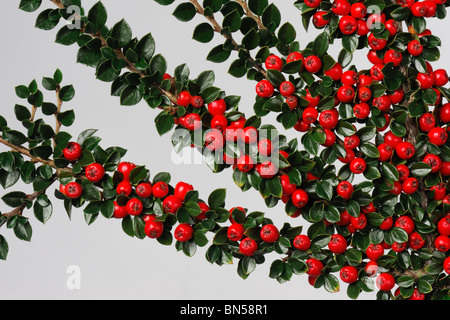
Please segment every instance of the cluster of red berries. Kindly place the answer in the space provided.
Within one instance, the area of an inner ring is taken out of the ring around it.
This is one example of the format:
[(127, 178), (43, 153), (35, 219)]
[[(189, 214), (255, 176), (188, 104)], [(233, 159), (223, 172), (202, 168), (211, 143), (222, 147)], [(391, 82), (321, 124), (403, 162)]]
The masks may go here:
[[(100, 182), (104, 178), (105, 174), (105, 169), (101, 164), (97, 163), (93, 163), (85, 167), (85, 178), (90, 181), (94, 183)], [(78, 161), (82, 156), (83, 151), (81, 145), (75, 142), (69, 142), (66, 148), (63, 149), (63, 155), (65, 159), (72, 163)], [(71, 199), (77, 199), (81, 197), (83, 193), (83, 189), (81, 184), (75, 181), (69, 183), (65, 185), (61, 184), (60, 187), (60, 192), (64, 195)]]
[[(117, 200), (114, 203), (114, 208), (113, 217), (117, 219), (122, 219), (128, 216), (137, 216), (141, 215), (145, 223), (145, 232), (148, 237), (155, 239), (160, 237), (164, 231), (164, 225), (154, 213), (145, 213), (144, 200), (151, 197), (162, 200), (162, 207), (165, 213), (176, 214), (179, 208), (183, 206), (186, 195), (188, 192), (193, 190), (193, 186), (184, 182), (178, 182), (173, 190), (173, 194), (170, 193), (172, 189), (166, 182), (162, 181), (155, 182), (154, 184), (148, 181), (140, 182), (134, 186), (130, 181), (130, 174), (136, 167), (135, 163), (127, 162), (122, 162), (118, 164), (116, 171), (120, 173), (122, 177), (121, 181), (117, 184), (116, 189), (117, 196), (123, 196), (127, 199), (126, 203), (119, 204)], [(84, 167), (84, 178), (94, 183), (102, 181), (105, 175), (105, 170), (102, 164), (94, 163)], [(75, 181), (65, 185), (61, 184), (59, 189), (62, 194), (71, 199), (77, 199), (81, 197), (83, 193), (82, 184)], [(192, 237), (194, 232), (193, 227), (189, 224), (185, 223), (181, 223), (174, 229), (174, 235), (175, 239), (181, 242), (189, 241)], [(76, 162), (82, 157), (82, 148), (77, 142), (70, 142), (63, 151), (64, 157), (71, 162)], [(202, 212), (195, 218), (200, 221), (206, 218), (206, 212), (210, 210), (206, 203), (199, 201), (198, 204)]]

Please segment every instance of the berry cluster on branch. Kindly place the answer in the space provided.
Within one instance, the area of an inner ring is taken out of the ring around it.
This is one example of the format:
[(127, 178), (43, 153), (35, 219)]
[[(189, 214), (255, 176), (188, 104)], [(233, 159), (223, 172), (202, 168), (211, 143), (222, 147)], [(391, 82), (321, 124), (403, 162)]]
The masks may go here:
[[(14, 142), (4, 134), (5, 141), (15, 146), (13, 154), (25, 155), (56, 170), (56, 176), (44, 171), (46, 184), (62, 178), (64, 183), (58, 195), (70, 207), (84, 205), (83, 196), (89, 194), (84, 212), (90, 219), (100, 212), (107, 217), (122, 217), (125, 231), (132, 236), (157, 238), (163, 244), (171, 243), (171, 228), (175, 226), (176, 247), (189, 255), (194, 254), (196, 245), (207, 245), (206, 231), (214, 232), (213, 244), (207, 249), (207, 260), (221, 264), (230, 262), (233, 255), (239, 258), (238, 274), (245, 279), (258, 264), (265, 262), (265, 254), (273, 251), (285, 256), (271, 263), (270, 277), (282, 282), (290, 280), (294, 273), (308, 273), (311, 284), (331, 292), (339, 290), (339, 279), (332, 274), (338, 272), (340, 279), (348, 284), (347, 295), (354, 299), (363, 291), (374, 291), (374, 276), (378, 299), (443, 299), (449, 295), (449, 223), (450, 197), (447, 193), (450, 160), (448, 134), (450, 91), (445, 87), (449, 79), (446, 71), (432, 66), (440, 57), (440, 39), (425, 27), (428, 18), (445, 18), (447, 1), (323, 0), (294, 1), (306, 29), (312, 24), (321, 31), (315, 39), (301, 49), (295, 28), (288, 22), (281, 25), (281, 11), (267, 0), (229, 1), (222, 0), (188, 1), (176, 6), (173, 15), (181, 21), (191, 21), (198, 13), (207, 20), (194, 28), (193, 39), (203, 43), (209, 43), (216, 33), (224, 37), (224, 43), (212, 48), (206, 59), (216, 63), (226, 62), (235, 52), (238, 57), (230, 64), (229, 73), (235, 77), (244, 77), (255, 83), (254, 115), (248, 116), (239, 110), (240, 97), (227, 94), (214, 85), (214, 72), (205, 70), (192, 80), (186, 63), (177, 67), (170, 73), (163, 55), (155, 53), (155, 43), (150, 33), (141, 39), (133, 38), (130, 25), (123, 19), (108, 29), (105, 5), (98, 1), (85, 15), (79, 0), (51, 0), (57, 7), (43, 11), (37, 16), (36, 27), (46, 30), (54, 29), (61, 19), (81, 23), (80, 29), (65, 24), (57, 33), (55, 42), (65, 45), (79, 45), (77, 62), (96, 68), (96, 78), (111, 83), (111, 94), (120, 97), (121, 105), (135, 105), (142, 101), (159, 112), (154, 121), (160, 135), (172, 132), (173, 147), (178, 151), (188, 148), (199, 149), (213, 173), (231, 168), (234, 183), (244, 191), (251, 189), (259, 191), (267, 206), (274, 207), (282, 201), (288, 217), (301, 217), (310, 225), (306, 234), (301, 234), (302, 227), (277, 227), (260, 212), (248, 213), (242, 208), (227, 211), (223, 206), (225, 189), (216, 189), (206, 201), (201, 201), (188, 183), (171, 187), (160, 174), (151, 181), (146, 168), (116, 161), (124, 155), (123, 149), (99, 149), (93, 130), (81, 135), (89, 141), (87, 150), (82, 143), (71, 144), (61, 132), (54, 132), (55, 150), (46, 142), (37, 153), (22, 147), (31, 137)], [(31, 85), (21, 90), (33, 107), (22, 119), (34, 124), (36, 109), (44, 104), (35, 103), (37, 90)], [(300, 138), (289, 141), (271, 124), (262, 124), (263, 117), (276, 112), (276, 118), (285, 130), (294, 130)], [(43, 194), (21, 195), (14, 216), (21, 221), (24, 204), (41, 198), (40, 206), (46, 208)], [(45, 106), (49, 115), (55, 114), (60, 127), (74, 119), (71, 112), (62, 113), (59, 102), (57, 108)], [(371, 68), (360, 70), (351, 63), (356, 50), (365, 50)], [(41, 6), (41, 0), (21, 0), (19, 8), (33, 13)], [(43, 83), (57, 92), (57, 96), (70, 95), (70, 90), (61, 88), (55, 76), (54, 83), (47, 78)], [(335, 59), (328, 52), (329, 46), (339, 40), (343, 48)], [(67, 15), (68, 6), (80, 7), (79, 15)], [(162, 5), (171, 5), (174, 0), (155, 0)], [(229, 221), (231, 226), (218, 226)], [(102, 193), (94, 186), (103, 186)]]

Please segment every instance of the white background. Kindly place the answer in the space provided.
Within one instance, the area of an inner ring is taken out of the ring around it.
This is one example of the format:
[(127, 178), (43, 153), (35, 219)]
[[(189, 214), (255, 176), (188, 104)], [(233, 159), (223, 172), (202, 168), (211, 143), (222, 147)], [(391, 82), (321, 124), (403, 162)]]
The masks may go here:
[[(9, 241), (10, 251), (7, 262), (0, 262), (0, 299), (200, 299), (346, 299), (346, 286), (341, 283), (341, 293), (330, 294), (323, 289), (314, 289), (308, 284), (306, 275), (294, 275), (290, 282), (282, 284), (268, 277), (271, 256), (245, 281), (236, 274), (237, 264), (224, 266), (211, 265), (204, 257), (205, 248), (200, 248), (194, 257), (190, 258), (170, 247), (163, 246), (151, 239), (140, 240), (127, 236), (121, 229), (120, 221), (106, 219), (101, 216), (89, 227), (84, 220), (82, 210), (74, 210), (70, 221), (61, 203), (55, 199), (53, 216), (45, 226), (37, 221), (30, 210), (25, 213), (30, 218), (33, 228), (32, 242), (24, 242), (17, 239), (11, 230), (2, 229), (1, 233)], [(64, 84), (74, 84), (76, 91), (75, 99), (64, 105), (64, 110), (76, 109), (76, 124), (66, 130), (75, 137), (82, 131), (89, 128), (99, 129), (103, 147), (118, 145), (129, 149), (125, 159), (148, 167), (154, 173), (168, 170), (172, 175), (172, 182), (190, 181), (205, 199), (214, 188), (227, 187), (227, 207), (242, 205), (252, 211), (264, 211), (281, 226), (286, 219), (293, 225), (304, 224), (304, 220), (286, 217), (282, 204), (272, 209), (267, 209), (260, 195), (254, 190), (243, 193), (233, 184), (230, 170), (215, 175), (204, 165), (174, 165), (171, 158), (170, 134), (159, 138), (154, 126), (154, 117), (158, 114), (143, 102), (133, 107), (120, 107), (118, 98), (110, 96), (110, 85), (95, 79), (94, 69), (76, 63), (77, 46), (65, 47), (54, 43), (57, 28), (52, 31), (43, 31), (33, 27), (38, 13), (26, 13), (18, 9), (18, 1), (0, 1), (2, 17), (0, 61), (2, 61), (2, 73), (0, 77), (1, 113), (13, 127), (21, 129), (12, 109), (16, 103), (26, 103), (15, 96), (14, 87), (21, 84), (28, 84), (35, 78), (40, 85), (43, 76), (52, 76), (55, 69), (60, 68), (64, 75)], [(229, 94), (242, 96), (240, 110), (251, 115), (254, 101), (254, 83), (245, 79), (237, 79), (227, 74), (228, 67), (235, 55), (225, 64), (211, 64), (204, 59), (212, 47), (224, 41), (218, 34), (210, 44), (201, 44), (191, 39), (194, 27), (205, 19), (199, 16), (189, 23), (178, 22), (171, 14), (177, 4), (165, 8), (150, 0), (133, 0), (123, 1), (103, 1), (109, 12), (108, 26), (124, 18), (129, 22), (136, 37), (142, 37), (151, 31), (156, 41), (158, 53), (162, 53), (168, 61), (170, 73), (180, 64), (188, 63), (192, 79), (205, 70), (215, 70), (217, 85)], [(295, 1), (275, 1), (283, 16), (283, 22), (290, 21), (298, 30), (297, 36), (302, 48), (318, 33), (312, 29), (307, 35), (301, 24), (300, 12), (291, 4)], [(432, 65), (436, 68), (449, 67), (444, 55), (448, 52), (449, 37), (445, 34), (445, 22), (434, 19), (427, 24), (443, 42), (441, 53), (443, 60)], [(66, 270), (73, 264), (81, 269), (81, 289), (72, 291), (65, 285), (69, 275)], [(368, 66), (361, 54), (353, 62), (363, 68)], [(328, 52), (336, 56), (339, 49), (338, 41)], [(88, 10), (96, 1), (84, 0), (83, 5)], [(374, 295), (362, 293), (360, 299), (373, 299)], [(55, 101), (51, 93), (46, 93), (46, 101)], [(275, 124), (273, 115), (263, 120)], [(291, 138), (298, 136), (293, 130), (286, 134)], [(0, 209), (4, 212), (11, 210), (0, 203)], [(49, 1), (44, 1), (43, 9), (52, 6)], [(29, 185), (23, 191), (28, 193), (32, 191)]]

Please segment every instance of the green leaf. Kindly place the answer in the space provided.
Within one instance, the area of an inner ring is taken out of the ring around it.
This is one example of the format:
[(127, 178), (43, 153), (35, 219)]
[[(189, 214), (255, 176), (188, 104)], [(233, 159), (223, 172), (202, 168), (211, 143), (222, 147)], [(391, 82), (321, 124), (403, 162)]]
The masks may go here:
[(168, 114), (162, 114), (155, 118), (155, 122), (157, 130), (160, 135), (162, 135), (170, 131), (174, 126), (175, 125), (173, 116)]
[(422, 178), (428, 175), (431, 171), (431, 166), (424, 162), (415, 162), (410, 168), (410, 170), (411, 174), (418, 178)]
[(7, 242), (5, 238), (1, 235), (0, 236), (0, 260), (6, 260), (9, 251), (9, 247)]
[(107, 14), (106, 9), (101, 1), (99, 1), (91, 8), (88, 14), (88, 21), (92, 22), (99, 30), (104, 27), (107, 21)]
[(209, 23), (205, 22), (196, 26), (193, 33), (193, 39), (202, 43), (207, 43), (211, 41), (213, 39), (214, 35), (214, 29)]
[(33, 12), (37, 10), (41, 6), (42, 0), (21, 0), (19, 5), (19, 9), (20, 9), (27, 12)]
[(131, 28), (124, 18), (123, 19), (116, 24), (115, 24), (110, 33), (111, 37), (117, 40), (118, 41), (118, 45), (121, 49), (122, 48), (128, 45), (132, 39), (132, 32)]
[(220, 63), (226, 61), (229, 57), (231, 55), (231, 51), (226, 49), (225, 50), (223, 45), (219, 45), (215, 47), (208, 53), (206, 60), (216, 63)]
[(33, 206), (34, 214), (37, 219), (44, 224), (49, 220), (52, 215), (53, 209), (53, 207), (51, 203), (46, 195), (42, 194), (37, 199)]
[(60, 20), (59, 13), (55, 14), (54, 13), (58, 11), (55, 9), (46, 9), (40, 13), (36, 19), (35, 26), (37, 28), (43, 30), (51, 30), (55, 28), (59, 23)]
[(74, 98), (75, 94), (75, 90), (73, 86), (72, 85), (68, 85), (61, 88), (59, 93), (59, 97), (62, 101), (66, 102), (70, 101)]
[(73, 44), (77, 42), (79, 38), (80, 34), (80, 30), (75, 28), (69, 28), (69, 26), (65, 26), (60, 29), (56, 35), (56, 37), (55, 42), (62, 45), (68, 46)]
[(17, 223), (14, 228), (14, 232), (18, 239), (25, 241), (30, 241), (32, 236), (32, 229), (31, 224), (27, 221), (24, 223)]
[(288, 22), (287, 22), (284, 24), (279, 28), (278, 35), (279, 40), (286, 44), (290, 44), (295, 40), (296, 36), (296, 31), (294, 27)]
[(322, 180), (318, 182), (316, 188), (316, 192), (318, 196), (326, 200), (331, 200), (333, 196), (333, 185), (327, 180)]
[(57, 115), (57, 118), (59, 122), (61, 122), (62, 125), (67, 126), (67, 127), (72, 125), (74, 123), (75, 119), (75, 115), (74, 110), (67, 110), (69, 111), (62, 112)]
[(136, 86), (130, 85), (125, 88), (122, 92), (120, 96), (120, 101), (121, 105), (126, 106), (132, 106), (138, 104), (142, 99), (142, 95), (140, 91)]
[(196, 10), (195, 6), (191, 3), (187, 2), (185, 2), (178, 5), (172, 14), (179, 20), (185, 22), (192, 20), (196, 14)]
[(229, 28), (230, 32), (235, 32), (239, 30), (241, 26), (242, 22), (241, 17), (237, 9), (226, 14), (223, 20), (222, 26), (225, 30), (225, 28)]
[(10, 206), (11, 207), (17, 207), (21, 206), (26, 199), (27, 197), (25, 193), (24, 192), (14, 191), (15, 192), (11, 192), (3, 196), (2, 199), (6, 205)]
[(316, 37), (313, 43), (313, 48), (312, 46), (313, 52), (314, 54), (320, 57), (324, 55), (327, 51), (329, 46), (329, 41), (328, 34), (325, 32), (323, 32)]
[(211, 210), (212, 209), (213, 210), (220, 207), (223, 207), (225, 202), (226, 194), (226, 189), (216, 189), (209, 195), (208, 200), (208, 204)]

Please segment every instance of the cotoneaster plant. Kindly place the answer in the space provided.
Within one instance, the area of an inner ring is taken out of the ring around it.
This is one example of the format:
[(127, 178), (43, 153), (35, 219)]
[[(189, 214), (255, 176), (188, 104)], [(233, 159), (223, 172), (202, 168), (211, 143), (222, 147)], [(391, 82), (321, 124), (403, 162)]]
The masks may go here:
[[(198, 14), (206, 19), (193, 29), (193, 38), (202, 43), (209, 43), (217, 33), (225, 41), (211, 50), (206, 59), (221, 64), (235, 54), (228, 72), (235, 77), (245, 77), (254, 84), (254, 114), (246, 115), (239, 110), (240, 97), (231, 95), (214, 85), (214, 73), (206, 70), (191, 80), (188, 66), (184, 64), (169, 71), (167, 61), (155, 51), (155, 43), (150, 33), (140, 39), (133, 38), (131, 27), (124, 19), (107, 28), (107, 10), (101, 1), (85, 12), (79, 0), (51, 0), (52, 7), (39, 11), (35, 26), (46, 31), (56, 28), (63, 19), (68, 21), (56, 33), (56, 43), (78, 46), (77, 62), (94, 68), (97, 79), (111, 84), (111, 94), (119, 97), (122, 105), (136, 105), (142, 101), (157, 111), (155, 125), (161, 135), (172, 132), (173, 147), (178, 152), (187, 147), (198, 149), (213, 172), (229, 170), (236, 185), (243, 191), (257, 189), (269, 209), (283, 204), (285, 214), (309, 224), (304, 235), (302, 226), (276, 226), (260, 212), (249, 213), (244, 207), (225, 209), (225, 189), (215, 189), (205, 202), (188, 182), (171, 186), (169, 173), (157, 174), (151, 179), (146, 167), (122, 161), (126, 149), (118, 148), (101, 149), (94, 130), (86, 130), (74, 141), (59, 128), (73, 123), (74, 112), (61, 110), (62, 101), (70, 100), (74, 92), (71, 86), (61, 87), (61, 72), (41, 81), (45, 88), (57, 92), (57, 104), (45, 103), (35, 81), (29, 85), (15, 87), (18, 96), (27, 100), (32, 109), (16, 105), (16, 115), (26, 128), (26, 134), (9, 129), (5, 119), (1, 119), (2, 143), (13, 150), (1, 154), (1, 185), (10, 188), (19, 178), (33, 185), (34, 193), (10, 192), (2, 199), (15, 210), (2, 216), (2, 225), (12, 228), (19, 237), (29, 240), (32, 228), (23, 211), (32, 206), (37, 219), (44, 222), (51, 216), (51, 202), (45, 193), (56, 180), (62, 184), (55, 191), (56, 197), (64, 201), (67, 209), (83, 207), (87, 223), (92, 223), (100, 213), (107, 218), (123, 219), (123, 228), (130, 236), (154, 238), (166, 246), (175, 240), (175, 247), (192, 257), (198, 246), (207, 246), (209, 232), (214, 233), (206, 254), (207, 261), (221, 265), (238, 258), (238, 275), (246, 279), (257, 265), (266, 262), (266, 253), (275, 252), (282, 257), (271, 260), (269, 276), (282, 283), (291, 279), (294, 274), (306, 274), (311, 285), (332, 292), (339, 290), (341, 281), (347, 284), (347, 295), (355, 300), (362, 291), (377, 291), (376, 299), (448, 299), (450, 286), (448, 216), (450, 208), (447, 190), (450, 160), (448, 134), (450, 91), (446, 88), (449, 79), (446, 71), (438, 67), (440, 39), (425, 27), (428, 18), (445, 19), (447, 1), (321, 0), (295, 1), (305, 29), (318, 28), (318, 36), (307, 45), (296, 41), (298, 32), (289, 21), (281, 25), (281, 13), (275, 4), (259, 0), (192, 0), (175, 5), (173, 15), (181, 21), (190, 21)], [(373, 67), (361, 70), (351, 63), (356, 50), (364, 52)], [(21, 0), (18, 7), (32, 13), (41, 8), (42, 0)], [(46, 116), (56, 116), (58, 126), (54, 129), (34, 117), (39, 107)], [(290, 141), (275, 128), (278, 123), (286, 130), (293, 130), (299, 137)], [(8, 247), (5, 238), (0, 236), (0, 258), (6, 258)], [(332, 57), (327, 50), (338, 42), (343, 47), (337, 57)], [(263, 117), (276, 113), (277, 124), (262, 124)], [(156, 0), (161, 5), (172, 5), (175, 0)], [(66, 9), (77, 7), (78, 13), (70, 15)]]

